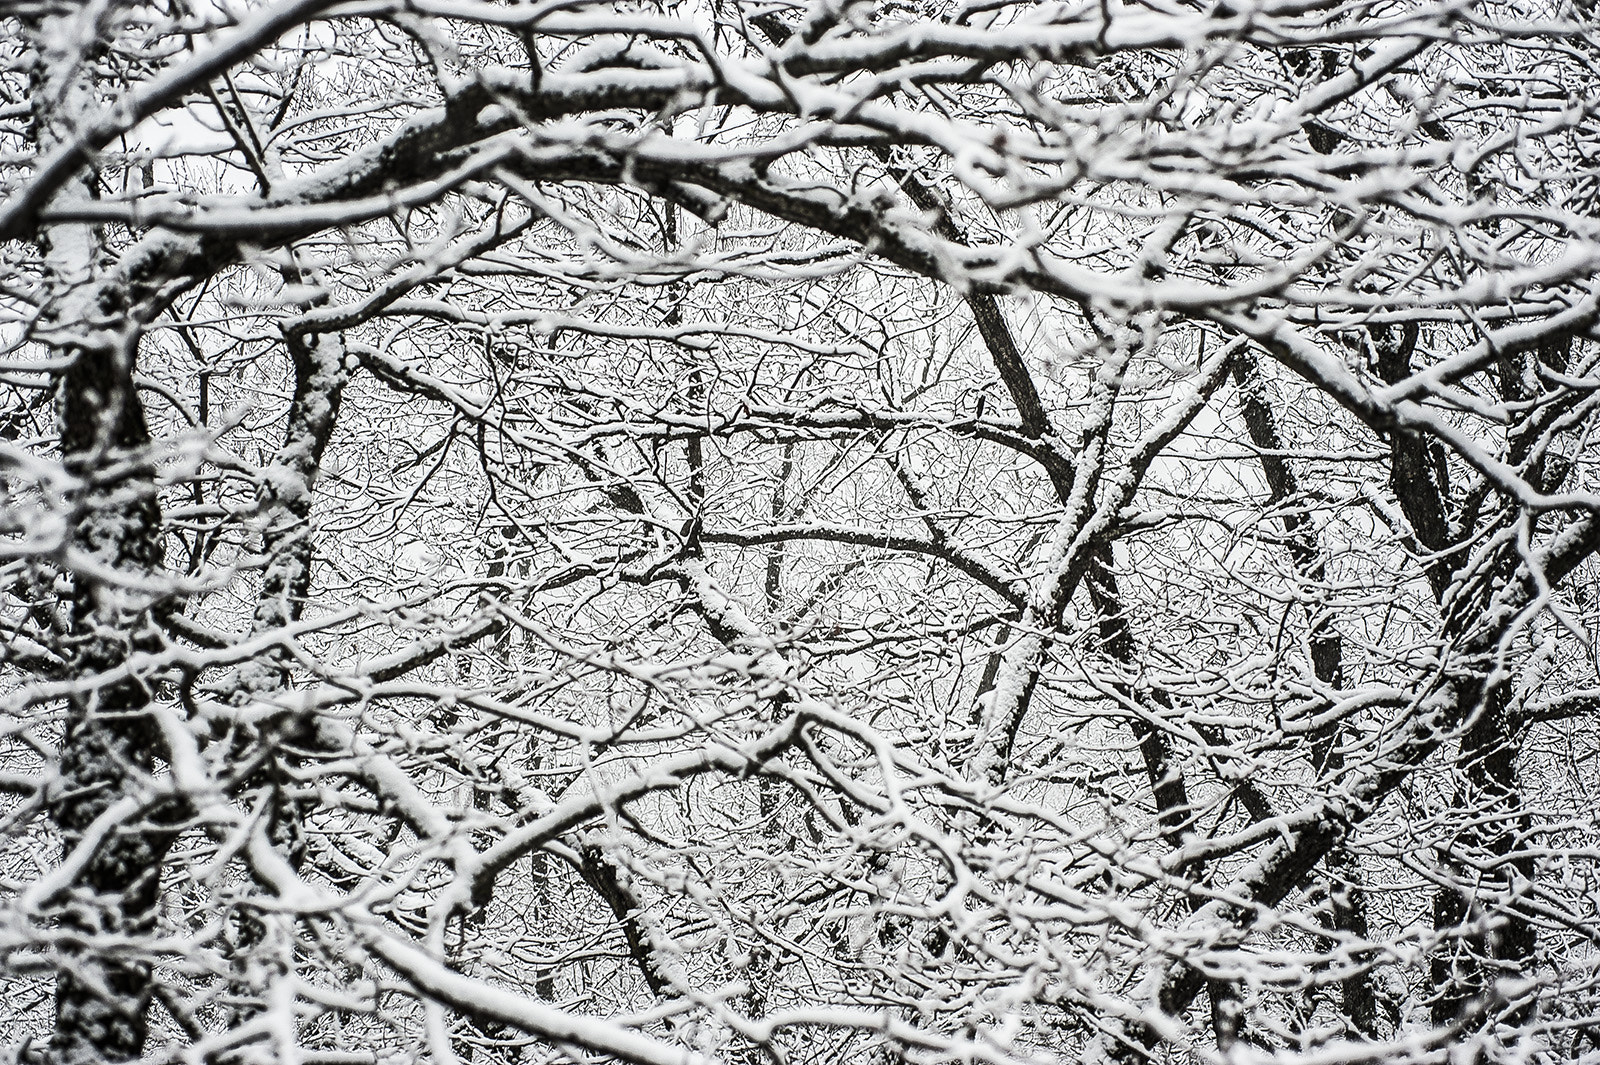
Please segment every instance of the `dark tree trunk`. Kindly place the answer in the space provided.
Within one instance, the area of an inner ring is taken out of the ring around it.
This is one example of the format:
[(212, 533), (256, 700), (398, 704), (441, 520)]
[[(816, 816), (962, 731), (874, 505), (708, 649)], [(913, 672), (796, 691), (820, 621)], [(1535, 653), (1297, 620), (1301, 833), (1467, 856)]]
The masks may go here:
[(162, 865), (173, 836), (171, 815), (148, 801), (158, 738), (148, 713), (152, 682), (137, 675), (104, 681), (97, 679), (126, 667), (131, 657), (160, 646), (151, 621), (154, 599), (149, 579), (159, 574), (163, 561), (159, 508), (146, 454), (148, 435), (132, 382), (129, 347), (79, 348), (61, 383), (61, 439), (66, 465), (81, 481), (71, 545), (85, 561), (72, 569), (70, 669), (82, 688), (71, 700), (60, 755), (60, 795), (50, 806), (68, 859), (83, 845), (93, 849), (66, 890), (60, 922), (70, 954), (62, 960), (56, 988), (56, 1020), (48, 1060), (65, 1065), (136, 1060), (146, 1040), (153, 964), (139, 943), (154, 933)]

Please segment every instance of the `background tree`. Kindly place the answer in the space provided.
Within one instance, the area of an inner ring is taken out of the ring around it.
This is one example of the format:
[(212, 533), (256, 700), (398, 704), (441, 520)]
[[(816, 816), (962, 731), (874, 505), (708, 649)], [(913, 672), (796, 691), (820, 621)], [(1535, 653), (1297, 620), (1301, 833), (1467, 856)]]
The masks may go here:
[(1590, 7), (1499, 4), (795, 4), (25, 0), (0, 11), (3, 591), (0, 945), (12, 1054), (34, 1062), (705, 1061), (1574, 1060), (1600, 1047), (1594, 940), (1598, 571), (1596, 107)]

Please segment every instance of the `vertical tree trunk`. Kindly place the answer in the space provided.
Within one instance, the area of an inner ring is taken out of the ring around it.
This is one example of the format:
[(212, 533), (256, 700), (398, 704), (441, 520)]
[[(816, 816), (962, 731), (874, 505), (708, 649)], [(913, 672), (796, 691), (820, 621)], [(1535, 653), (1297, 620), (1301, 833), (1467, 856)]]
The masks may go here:
[[(64, 340), (52, 346), (73, 361), (60, 382), (61, 444), (65, 466), (79, 480), (71, 541), (70, 645), (66, 656), (80, 689), (71, 700), (61, 749), (59, 797), (51, 805), (67, 857), (84, 845), (94, 849), (74, 880), (62, 927), (82, 935), (86, 948), (63, 967), (57, 985), (57, 1023), (50, 1055), (62, 1064), (137, 1059), (144, 1045), (151, 967), (132, 942), (153, 932), (162, 863), (172, 832), (145, 819), (123, 818), (96, 842), (85, 840), (91, 828), (122, 799), (146, 794), (156, 758), (157, 735), (147, 713), (153, 694), (149, 681), (136, 675), (108, 681), (97, 679), (126, 667), (131, 656), (161, 647), (152, 620), (164, 558), (160, 512), (147, 446), (150, 441), (131, 375), (137, 331), (120, 336), (88, 325), (82, 340)], [(94, 944), (101, 936), (118, 943), (102, 948)]]
[[(113, 814), (121, 799), (147, 797), (157, 754), (157, 735), (148, 715), (152, 683), (136, 674), (112, 680), (98, 679), (127, 667), (131, 656), (161, 647), (152, 620), (164, 558), (160, 513), (147, 446), (150, 441), (131, 375), (137, 331), (120, 336), (88, 325), (83, 340), (63, 340), (54, 346), (72, 362), (60, 382), (61, 445), (66, 469), (80, 481), (73, 503), (69, 664), (80, 690), (71, 698), (60, 756), (61, 787), (50, 809), (61, 832), (65, 859), (84, 847), (93, 848), (72, 883), (61, 925), (81, 937), (82, 951), (64, 964), (57, 985), (57, 1022), (50, 1055), (62, 1064), (137, 1059), (145, 1039), (151, 968), (136, 941), (153, 933), (162, 862), (172, 839), (172, 830), (150, 821), (162, 814), (148, 805), (136, 818)], [(90, 833), (106, 817), (115, 818), (108, 831)]]
[[(65, 572), (68, 637), (62, 651), (78, 690), (69, 700), (51, 814), (62, 836), (64, 860), (78, 863), (69, 884), (50, 901), (58, 904), (61, 939), (54, 1032), (45, 1059), (55, 1065), (89, 1065), (138, 1059), (145, 1044), (151, 995), (152, 960), (142, 944), (155, 930), (162, 866), (173, 832), (159, 822), (171, 817), (150, 803), (157, 736), (149, 715), (153, 682), (133, 671), (118, 677), (135, 655), (160, 647), (152, 620), (164, 561), (160, 514), (145, 419), (134, 385), (133, 365), (142, 329), (121, 293), (100, 283), (101, 238), (93, 226), (63, 223), (39, 231), (50, 294), (35, 325), (35, 335), (66, 368), (57, 382), (62, 464), (77, 481), (71, 500), (71, 528)], [(32, 83), (35, 105), (34, 136), (42, 153), (70, 141), (97, 108), (93, 70), (107, 32), (108, 5), (88, 5), (26, 23), (36, 55)], [(58, 195), (58, 201), (93, 199), (95, 177), (79, 174)]]

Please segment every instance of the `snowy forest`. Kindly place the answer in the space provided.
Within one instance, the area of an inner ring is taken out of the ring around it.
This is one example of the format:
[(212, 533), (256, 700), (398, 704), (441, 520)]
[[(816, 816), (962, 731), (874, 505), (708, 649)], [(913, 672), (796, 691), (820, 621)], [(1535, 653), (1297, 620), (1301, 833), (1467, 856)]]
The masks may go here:
[(7, 0), (0, 2), (0, 1055), (3, 1065), (1052, 1065), (1600, 1062), (1600, 8), (1588, 0)]

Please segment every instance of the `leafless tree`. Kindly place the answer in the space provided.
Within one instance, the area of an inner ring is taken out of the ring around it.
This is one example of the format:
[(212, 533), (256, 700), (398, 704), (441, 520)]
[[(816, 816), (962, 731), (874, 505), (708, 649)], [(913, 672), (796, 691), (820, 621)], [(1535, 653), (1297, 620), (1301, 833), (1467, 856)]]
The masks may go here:
[(489, 1063), (1565, 1061), (1599, 1056), (1600, 522), (1600, 97), (1592, 4), (1229, 0), (913, 3), (770, 0), (14, 0), (0, 5), (0, 568), (0, 1024), (19, 1063)]

